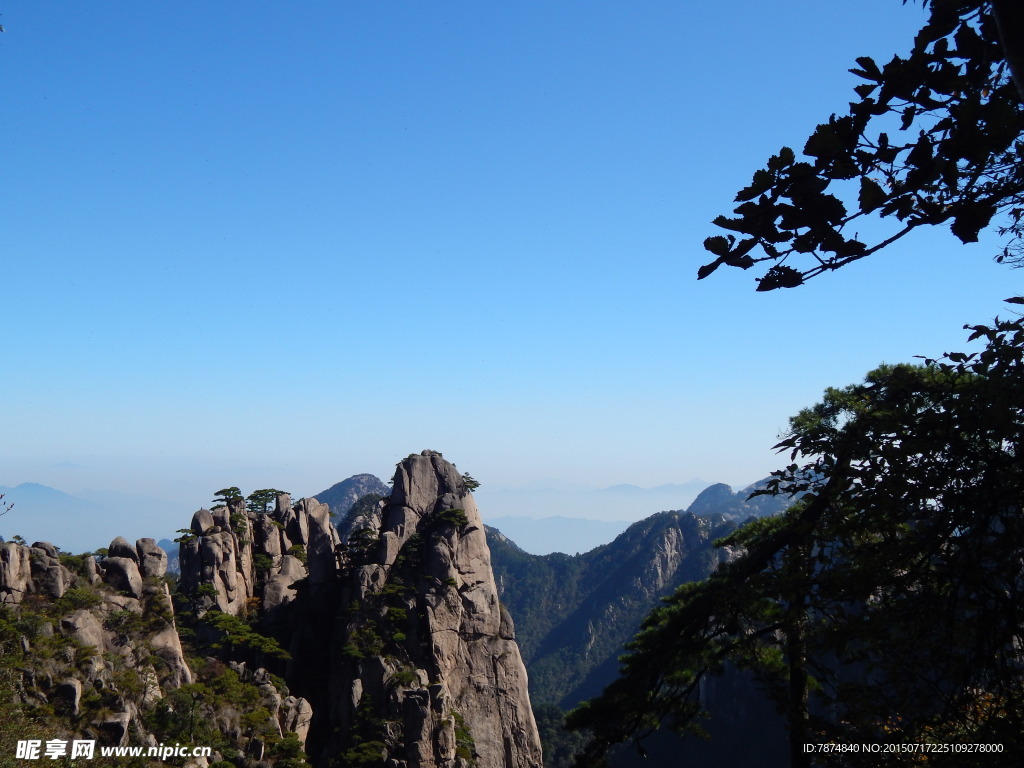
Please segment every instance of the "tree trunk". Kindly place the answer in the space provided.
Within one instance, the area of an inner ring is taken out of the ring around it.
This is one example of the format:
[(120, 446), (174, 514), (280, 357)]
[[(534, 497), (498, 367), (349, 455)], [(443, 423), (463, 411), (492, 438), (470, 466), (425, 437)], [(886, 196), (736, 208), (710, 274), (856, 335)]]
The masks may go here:
[(789, 681), (788, 700), (790, 763), (792, 768), (810, 768), (810, 755), (804, 752), (804, 747), (809, 738), (808, 687), (808, 677), (806, 669), (806, 648), (804, 640), (805, 622), (804, 610), (802, 605), (791, 606), (793, 616), (787, 631), (787, 652), (789, 663)]
[(1024, 4), (1019, 0), (992, 0), (993, 11), (1004, 55), (1010, 69), (1012, 78), (1022, 101), (1024, 101)]
[(806, 634), (808, 582), (812, 568), (809, 559), (811, 548), (808, 540), (804, 539), (791, 546), (784, 556), (784, 571), (790, 583), (785, 633), (788, 674), (787, 708), (791, 768), (811, 768), (810, 754), (803, 751), (810, 738)]

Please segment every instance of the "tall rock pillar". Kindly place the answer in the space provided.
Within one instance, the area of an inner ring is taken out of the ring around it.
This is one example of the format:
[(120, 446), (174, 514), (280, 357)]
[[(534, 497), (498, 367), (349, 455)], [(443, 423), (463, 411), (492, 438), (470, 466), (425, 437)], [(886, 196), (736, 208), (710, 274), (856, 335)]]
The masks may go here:
[(350, 532), (343, 555), (342, 622), (332, 662), (337, 693), (332, 714), (339, 736), (328, 749), (336, 755), (378, 755), (391, 768), (543, 768), (540, 741), (529, 701), (526, 672), (514, 636), (512, 620), (499, 603), (484, 531), (473, 497), (457, 469), (437, 452), (427, 451), (398, 463), (392, 496), (382, 502), (375, 515)]

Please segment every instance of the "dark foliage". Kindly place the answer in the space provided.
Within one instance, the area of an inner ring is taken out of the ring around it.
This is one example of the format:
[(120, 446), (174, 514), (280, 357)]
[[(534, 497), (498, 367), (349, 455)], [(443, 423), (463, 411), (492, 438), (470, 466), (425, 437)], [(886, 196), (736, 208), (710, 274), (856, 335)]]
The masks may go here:
[[(789, 147), (782, 148), (737, 196), (733, 217), (720, 216), (713, 221), (730, 234), (708, 237), (703, 245), (716, 258), (697, 271), (701, 280), (723, 265), (747, 269), (765, 261), (770, 265), (758, 282), (758, 291), (798, 286), (811, 277), (843, 266), (880, 250), (922, 225), (946, 224), (963, 243), (974, 242), (995, 217), (1002, 217), (1001, 231), (1009, 242), (997, 259), (1020, 262), (1024, 203), (1024, 109), (1011, 65), (1024, 48), (1023, 12), (1017, 0), (930, 0), (930, 19), (917, 36), (910, 54), (881, 65), (864, 56), (851, 71), (864, 80), (847, 115), (829, 117), (806, 141), (801, 158)], [(869, 216), (893, 223), (886, 233), (872, 242), (860, 238), (861, 221)]]
[[(624, 660), (623, 677), (573, 715), (572, 725), (591, 729), (594, 738), (580, 765), (599, 765), (611, 744), (639, 741), (663, 723), (682, 730), (694, 727), (701, 712), (700, 682), (729, 664), (751, 670), (788, 718), (795, 765), (811, 765), (798, 749), (803, 742), (1002, 743), (1003, 755), (933, 754), (929, 765), (1000, 765), (1024, 752), (1024, 657), (1019, 636), (1024, 622), (1024, 523), (1021, 518), (1024, 470), (1019, 460), (1024, 439), (1024, 324), (1000, 323), (973, 331), (988, 342), (984, 351), (973, 355), (957, 353), (922, 366), (884, 367), (870, 374), (864, 384), (826, 392), (823, 402), (791, 419), (791, 432), (779, 447), (806, 461), (776, 473), (772, 492), (805, 495), (784, 517), (758, 520), (723, 542), (743, 547), (747, 553), (703, 583), (685, 586), (648, 619)], [(879, 755), (842, 753), (829, 765), (875, 765)], [(888, 766), (921, 757), (886, 755)]]

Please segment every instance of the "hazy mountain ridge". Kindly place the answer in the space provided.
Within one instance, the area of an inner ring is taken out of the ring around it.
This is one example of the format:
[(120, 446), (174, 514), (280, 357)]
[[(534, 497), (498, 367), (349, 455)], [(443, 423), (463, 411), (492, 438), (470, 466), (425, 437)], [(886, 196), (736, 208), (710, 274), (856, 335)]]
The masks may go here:
[[(685, 511), (662, 511), (633, 524), (612, 541), (581, 555), (530, 555), (498, 529), (487, 529), (495, 576), (503, 600), (516, 620), (517, 635), (530, 676), (531, 696), (545, 740), (546, 768), (565, 768), (578, 737), (560, 730), (558, 714), (597, 694), (617, 677), (622, 646), (636, 634), (644, 618), (681, 584), (706, 578), (718, 564), (737, 555), (729, 548), (714, 548), (714, 542), (737, 528), (745, 519), (779, 513), (791, 503), (787, 497), (760, 496), (747, 502), (748, 495), (766, 481), (762, 481), (735, 493), (726, 484), (709, 485)], [(682, 745), (671, 736), (659, 735), (649, 748), (652, 759), (636, 761), (636, 755), (624, 749), (613, 759), (614, 766), (676, 766), (683, 755), (704, 766), (728, 766), (757, 760), (765, 766), (778, 764), (786, 745), (774, 737), (781, 733), (772, 708), (745, 677), (730, 674), (710, 681), (704, 693), (709, 706), (725, 713), (715, 725), (763, 735), (764, 747), (760, 752), (748, 743), (724, 738), (713, 745), (693, 739)]]
[(105, 546), (118, 534), (132, 539), (155, 535), (162, 536), (174, 529), (169, 525), (162, 531), (153, 531), (149, 520), (168, 515), (170, 510), (175, 510), (175, 518), (180, 516), (180, 508), (166, 500), (112, 491), (85, 491), (73, 494), (43, 484), (27, 482), (13, 487), (0, 486), (0, 494), (4, 494), (4, 503), (14, 503), (10, 512), (0, 518), (0, 528), (4, 539), (9, 540), (15, 535), (21, 535), (27, 542), (50, 541), (65, 551), (93, 551)]
[(735, 529), (736, 524), (720, 515), (699, 517), (686, 512), (670, 511), (657, 514), (634, 524), (616, 539), (585, 554), (572, 556), (557, 553), (543, 556), (529, 555), (497, 531), (488, 531), (495, 577), (503, 600), (516, 620), (517, 636), (530, 673), (531, 693), (537, 703), (554, 703), (565, 709), (600, 691), (616, 672), (604, 668), (615, 661), (624, 643), (634, 635), (642, 620), (662, 597), (682, 583), (706, 577), (724, 555), (713, 548), (712, 542)]
[(346, 514), (358, 500), (370, 494), (374, 494), (385, 497), (391, 494), (391, 487), (374, 475), (365, 473), (352, 476), (311, 497), (329, 507), (332, 515), (340, 519)]
[(621, 484), (600, 488), (590, 488), (552, 481), (532, 483), (523, 487), (492, 487), (485, 482), (475, 494), (491, 519), (514, 517), (527, 517), (541, 519), (561, 516), (610, 522), (623, 521), (623, 528), (656, 510), (685, 509), (710, 483), (697, 479), (681, 483), (669, 483), (651, 487), (643, 487), (632, 484)]
[(584, 553), (611, 541), (629, 527), (630, 521), (607, 521), (561, 516), (543, 518), (513, 517), (489, 518), (488, 527), (499, 531), (525, 551), (538, 556), (558, 552), (567, 554)]
[(751, 497), (754, 492), (765, 487), (769, 479), (766, 478), (736, 492), (728, 485), (720, 483), (713, 484), (703, 490), (686, 510), (693, 514), (719, 514), (736, 521), (741, 521), (751, 517), (762, 517), (780, 513), (791, 503), (789, 497), (764, 494)]

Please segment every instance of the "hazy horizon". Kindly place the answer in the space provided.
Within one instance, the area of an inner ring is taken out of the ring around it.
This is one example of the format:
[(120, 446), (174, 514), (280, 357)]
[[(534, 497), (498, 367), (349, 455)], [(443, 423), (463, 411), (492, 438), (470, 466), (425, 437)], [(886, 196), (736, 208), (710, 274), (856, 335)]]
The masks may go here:
[[(174, 537), (174, 531), (188, 527), (194, 510), (210, 505), (212, 492), (192, 505), (166, 498), (148, 497), (107, 490), (80, 490), (75, 492), (49, 485), (27, 481), (16, 485), (0, 482), (0, 490), (14, 506), (7, 515), (0, 516), (0, 535), (9, 540), (16, 534), (28, 541), (49, 541), (67, 551), (93, 551), (108, 544), (117, 535), (132, 540), (143, 537), (158, 539)], [(603, 488), (590, 488), (572, 484), (502, 488), (479, 488), (474, 494), (484, 522), (512, 518), (533, 520), (558, 517), (582, 519), (599, 523), (631, 523), (665, 509), (684, 509), (709, 482), (696, 480), (652, 488), (614, 486)], [(311, 492), (295, 494), (295, 499), (320, 493), (327, 487)], [(559, 542), (567, 550), (577, 545), (574, 541)], [(65, 500), (49, 491), (56, 491), (71, 498)]]

